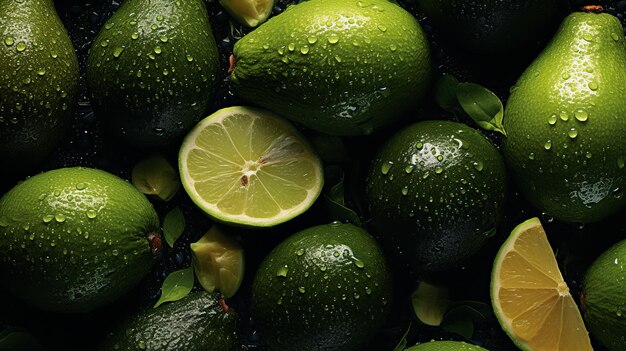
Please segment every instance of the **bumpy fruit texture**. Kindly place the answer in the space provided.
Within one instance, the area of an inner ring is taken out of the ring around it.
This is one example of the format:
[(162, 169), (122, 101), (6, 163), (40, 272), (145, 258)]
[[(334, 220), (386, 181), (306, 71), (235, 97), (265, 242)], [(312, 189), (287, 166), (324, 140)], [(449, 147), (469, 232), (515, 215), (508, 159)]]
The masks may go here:
[(98, 118), (102, 119), (112, 134), (133, 145), (146, 148), (153, 148), (169, 144), (182, 135), (198, 121), (207, 109), (214, 95), (219, 74), (219, 66), (217, 48), (211, 29), (206, 8), (202, 0), (171, 1), (167, 0), (129, 0), (124, 2), (117, 12), (110, 18), (94, 41), (87, 64), (87, 79), (95, 112)]
[(495, 232), (495, 228), (502, 215), (506, 189), (506, 182), (504, 162), (494, 145), (477, 131), (463, 124), (445, 121), (423, 121), (405, 128), (392, 137), (381, 149), (372, 162), (367, 181), (366, 191), (372, 231), (387, 245), (389, 250), (397, 254), (414, 270), (441, 270), (454, 267), (477, 251)]
[(234, 49), (234, 70), (230, 77), (234, 92), (245, 99), (310, 128), (333, 135), (348, 135), (369, 134), (392, 121), (413, 111), (428, 88), (431, 67), (427, 39), (417, 20), (402, 8), (386, 0), (316, 0), (301, 3), (290, 7), (283, 13), (271, 19), (236, 43)]
[(619, 19), (607, 14), (573, 13), (565, 19), (553, 40), (524, 73), (513, 88), (505, 110), (504, 123), (507, 135), (503, 142), (503, 150), (508, 165), (523, 195), (536, 207), (562, 221), (584, 223), (598, 221), (620, 210), (626, 203), (624, 192), (626, 185), (626, 117), (626, 43)]
[(585, 276), (581, 301), (584, 319), (592, 335), (611, 351), (619, 351), (626, 350), (626, 298), (625, 294), (626, 288), (626, 270), (624, 264), (626, 260), (626, 241), (621, 241), (602, 254), (590, 267)]
[(256, 274), (253, 285), (252, 311), (263, 339), (276, 351), (298, 350), (343, 351), (360, 350), (380, 329), (390, 311), (391, 285), (389, 268), (381, 251), (374, 239), (362, 229), (353, 225), (334, 222), (330, 224), (308, 228), (293, 235), (277, 246), (263, 261)]
[(79, 72), (78, 62), (70, 39), (57, 14), (52, 0), (8, 0), (0, 2), (1, 41), (0, 46), (0, 159), (3, 175), (22, 173), (41, 162), (56, 146), (63, 136), (70, 122), (77, 92)]
[(0, 279), (6, 283), (5, 287), (17, 297), (38, 308), (62, 313), (88, 312), (113, 301), (135, 286), (147, 273), (160, 249), (159, 220), (157, 214), (146, 198), (130, 184), (117, 177), (103, 171), (85, 168), (64, 168), (43, 173), (30, 178), (14, 187), (0, 199)]
[(103, 351), (169, 351), (173, 350), (196, 351), (234, 351), (239, 338), (237, 331), (239, 320), (237, 313), (228, 306), (220, 294), (202, 291), (192, 293), (181, 300), (163, 305), (157, 308), (151, 308), (140, 312), (126, 320), (109, 336), (101, 349)]

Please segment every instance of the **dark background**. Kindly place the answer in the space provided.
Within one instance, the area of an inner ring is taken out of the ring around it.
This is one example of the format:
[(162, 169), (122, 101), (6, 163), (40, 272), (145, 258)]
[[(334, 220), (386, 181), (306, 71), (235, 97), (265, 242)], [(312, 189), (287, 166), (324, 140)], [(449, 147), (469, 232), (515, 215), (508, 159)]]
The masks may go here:
[[(186, 231), (173, 249), (166, 249), (160, 261), (140, 286), (116, 303), (92, 314), (75, 316), (59, 315), (33, 310), (0, 291), (0, 330), (5, 326), (23, 327), (31, 332), (50, 350), (93, 350), (106, 332), (124, 316), (151, 305), (157, 300), (162, 280), (172, 271), (188, 267), (190, 263), (189, 243), (194, 242), (206, 232), (212, 222), (195, 207), (182, 189), (174, 199), (167, 203), (152, 201), (162, 218), (172, 207), (181, 206), (187, 221)], [(626, 237), (626, 215), (618, 215), (596, 224), (583, 226), (560, 223), (533, 209), (520, 197), (511, 183), (504, 222), (486, 247), (463, 266), (456, 270), (436, 275), (434, 279), (449, 288), (454, 299), (489, 303), (489, 287), (491, 267), (498, 248), (515, 225), (533, 216), (542, 218), (564, 276), (574, 295), (578, 299), (581, 279), (588, 265), (610, 245)], [(437, 73), (453, 73), (461, 80), (479, 83), (491, 89), (505, 101), (509, 88), (551, 37), (563, 17), (585, 5), (598, 2), (570, 0), (558, 17), (531, 47), (515, 57), (471, 57), (445, 40), (418, 9), (415, 0), (400, 0), (401, 5), (416, 16), (428, 34)], [(99, 121), (92, 113), (82, 80), (81, 91), (71, 131), (55, 152), (38, 171), (78, 165), (103, 169), (128, 180), (132, 167), (147, 154), (127, 149), (103, 134)], [(266, 350), (255, 330), (249, 313), (250, 285), (256, 268), (268, 251), (287, 236), (306, 227), (331, 221), (323, 203), (319, 200), (307, 213), (283, 225), (267, 230), (226, 229), (238, 237), (246, 250), (247, 267), (243, 285), (230, 304), (242, 316), (243, 350)], [(394, 310), (384, 330), (378, 335), (369, 350), (392, 350), (412, 320), (413, 324), (408, 337), (409, 344), (434, 339), (462, 339), (459, 335), (437, 328), (422, 326), (413, 319), (409, 296), (419, 281), (396, 274), (396, 282)], [(120, 5), (120, 1), (104, 0), (54, 0), (60, 16), (69, 31), (83, 70), (91, 42), (105, 22)], [(225, 106), (241, 104), (229, 91), (226, 77), (227, 61), (233, 45), (248, 30), (230, 22), (229, 17), (216, 2), (207, 2), (215, 36), (221, 56), (223, 79), (218, 97), (208, 113)], [(347, 195), (353, 205), (357, 205), (362, 186), (362, 173), (376, 149), (392, 132), (403, 125), (399, 124), (370, 137), (355, 137), (344, 140), (348, 152), (356, 163), (348, 175)], [(485, 320), (474, 323), (475, 331), (471, 341), (494, 351), (516, 349), (503, 332), (493, 316), (487, 315)], [(436, 108), (432, 96), (415, 118), (455, 119)], [(601, 3), (624, 24), (626, 16), (626, 1)], [(159, 151), (175, 165), (178, 145)], [(0, 180), (0, 195), (11, 188), (18, 179)], [(288, 4), (300, 1), (278, 0), (272, 15), (282, 12)], [(495, 143), (499, 144), (498, 135), (489, 134)]]

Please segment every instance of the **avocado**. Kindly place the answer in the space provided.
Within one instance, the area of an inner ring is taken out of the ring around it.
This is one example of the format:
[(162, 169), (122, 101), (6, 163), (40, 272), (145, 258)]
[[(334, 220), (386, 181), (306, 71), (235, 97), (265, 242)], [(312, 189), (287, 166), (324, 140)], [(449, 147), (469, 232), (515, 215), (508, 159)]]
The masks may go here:
[(68, 34), (57, 14), (52, 0), (25, 0), (21, 1), (0, 1), (0, 8), (0, 81), (0, 160), (3, 176), (8, 174), (17, 175), (24, 173), (41, 163), (54, 149), (62, 138), (71, 121), (72, 112), (77, 95), (79, 72), (78, 61)]
[(494, 233), (498, 223), (502, 220), (506, 189), (506, 178), (504, 161), (495, 146), (478, 131), (460, 123), (448, 121), (422, 121), (409, 126), (396, 133), (380, 148), (371, 164), (366, 183), (366, 197), (369, 211), (371, 230), (391, 252), (395, 253), (415, 271), (437, 271), (454, 268), (481, 248)]
[(227, 305), (222, 295), (203, 291), (191, 293), (183, 299), (154, 308), (146, 309), (126, 320), (113, 332), (108, 335), (100, 350), (105, 351), (133, 351), (137, 350), (158, 351), (227, 351), (235, 350), (239, 337), (237, 331), (239, 320), (237, 313)]
[(252, 313), (260, 334), (273, 350), (342, 351), (361, 350), (382, 327), (390, 311), (392, 289), (389, 266), (376, 241), (364, 230), (351, 224), (334, 223), (310, 227), (291, 236), (274, 248), (261, 264), (255, 276), (252, 289)]
[(220, 75), (217, 48), (211, 29), (206, 8), (202, 0), (126, 0), (118, 10), (107, 22), (93, 43), (87, 63), (86, 77), (95, 114), (103, 121), (109, 132), (133, 146), (143, 148), (154, 148), (169, 145), (187, 131), (203, 116), (212, 101)]
[(572, 223), (587, 223), (596, 222), (616, 213), (626, 205), (626, 197), (622, 194), (626, 185), (626, 143), (624, 137), (626, 133), (626, 67), (626, 42), (622, 25), (617, 17), (604, 13), (575, 12), (569, 15), (563, 22), (551, 42), (521, 76), (513, 88), (505, 108), (503, 124), (507, 134), (502, 143), (505, 160), (521, 193), (533, 206), (559, 220)]
[(550, 22), (556, 18), (564, 4), (564, 0), (478, 0), (474, 1), (458, 0), (418, 0), (419, 5), (432, 21), (435, 26), (444, 33), (454, 44), (478, 56), (483, 60), (498, 60), (503, 56), (512, 57), (526, 51), (533, 51), (530, 47), (546, 30)]
[(310, 128), (332, 135), (352, 135), (369, 134), (399, 118), (414, 112), (428, 89), (431, 68), (430, 55), (426, 36), (415, 18), (399, 6), (385, 0), (346, 1), (342, 0), (311, 0), (290, 7), (284, 12), (272, 18), (238, 41), (234, 48), (230, 80), (234, 93), (254, 104), (265, 108)]
[(626, 351), (626, 239), (616, 244), (610, 248), (594, 261), (585, 274), (581, 296), (581, 306), (584, 320), (592, 336), (598, 340), (611, 351)]
[(132, 288), (147, 274), (161, 248), (161, 240), (158, 215), (144, 195), (127, 182), (104, 171), (86, 168), (65, 168), (46, 172), (32, 177), (18, 184), (0, 199), (0, 279), (4, 282), (3, 286), (15, 296), (36, 307), (46, 310), (66, 313), (89, 312), (115, 300)]

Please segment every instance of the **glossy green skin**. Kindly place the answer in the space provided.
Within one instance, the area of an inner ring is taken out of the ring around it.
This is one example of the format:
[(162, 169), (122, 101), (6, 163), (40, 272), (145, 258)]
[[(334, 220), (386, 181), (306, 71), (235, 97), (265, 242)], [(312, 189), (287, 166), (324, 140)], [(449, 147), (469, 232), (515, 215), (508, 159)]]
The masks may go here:
[(555, 15), (559, 7), (563, 4), (563, 0), (480, 0), (476, 1), (458, 0), (418, 0), (419, 5), (432, 20), (438, 29), (446, 33), (454, 43), (469, 51), (488, 59), (496, 60), (504, 55), (511, 55), (525, 50), (538, 36)]
[(349, 135), (368, 134), (415, 109), (428, 88), (431, 65), (427, 39), (417, 20), (402, 8), (386, 0), (314, 0), (291, 6), (284, 13), (272, 18), (236, 43), (234, 48), (235, 68), (230, 78), (233, 91), (241, 97), (310, 128), (332, 135)]
[(481, 347), (469, 344), (464, 342), (450, 341), (434, 341), (430, 342), (426, 342), (410, 347), (404, 351), (488, 351)]
[(626, 350), (626, 251), (626, 241), (621, 241), (613, 246), (600, 256), (590, 267), (585, 275), (581, 297), (581, 302), (585, 323), (592, 335), (611, 351), (621, 351)]
[(329, 224), (312, 227), (296, 233), (277, 246), (264, 260), (257, 271), (252, 288), (252, 312), (263, 339), (276, 351), (296, 350), (323, 351), (339, 350), (343, 351), (360, 350), (383, 325), (391, 307), (390, 301), (392, 290), (389, 268), (381, 251), (374, 239), (362, 229), (353, 225), (336, 222)]
[[(626, 186), (626, 168), (623, 163), (626, 158), (626, 73), (626, 43), (619, 19), (607, 14), (573, 13), (564, 20), (556, 36), (519, 79), (506, 105), (504, 123), (508, 135), (502, 143), (506, 161), (523, 195), (536, 207), (562, 221), (584, 223), (598, 221), (620, 210), (626, 203), (623, 193)], [(582, 122), (579, 117), (585, 113), (587, 120)], [(571, 137), (572, 127), (578, 134)], [(545, 148), (549, 140), (551, 148)]]
[(446, 121), (423, 121), (405, 128), (392, 137), (382, 148), (372, 162), (367, 181), (366, 193), (371, 219), (372, 231), (414, 270), (440, 270), (454, 267), (477, 251), (494, 232), (496, 225), (502, 216), (506, 190), (505, 164), (494, 145), (477, 131), (463, 124)]
[(3, 173), (19, 174), (33, 167), (43, 160), (55, 147), (63, 136), (69, 124), (77, 93), (79, 73), (78, 61), (69, 37), (55, 10), (52, 0), (5, 0), (0, 2), (0, 94), (0, 162), (3, 166)]
[(129, 183), (104, 171), (86, 168), (64, 168), (40, 174), (18, 184), (0, 199), (0, 279), (4, 282), (3, 286), (17, 297), (38, 308), (63, 313), (88, 312), (113, 301), (135, 286), (148, 272), (154, 260), (147, 234), (159, 231), (159, 220), (156, 212), (146, 198)]
[(112, 134), (133, 145), (145, 148), (152, 148), (169, 144), (187, 131), (203, 116), (213, 98), (220, 75), (217, 48), (211, 29), (206, 8), (202, 0), (129, 0), (124, 2), (117, 12), (110, 18), (94, 41), (87, 64), (87, 80), (90, 90), (92, 103), (97, 116), (104, 121)]
[(181, 300), (145, 310), (125, 321), (114, 333), (110, 334), (100, 350), (105, 351), (199, 351), (229, 351), (234, 350), (239, 338), (237, 332), (239, 317), (233, 310), (225, 311), (219, 301), (224, 298), (219, 294), (201, 291), (192, 293)]

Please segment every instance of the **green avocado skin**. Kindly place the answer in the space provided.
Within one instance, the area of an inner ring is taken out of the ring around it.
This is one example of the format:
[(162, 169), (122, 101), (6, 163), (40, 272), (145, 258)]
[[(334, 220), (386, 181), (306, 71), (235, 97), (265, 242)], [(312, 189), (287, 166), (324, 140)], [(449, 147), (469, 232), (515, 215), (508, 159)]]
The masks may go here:
[(88, 58), (86, 75), (95, 115), (104, 122), (111, 134), (133, 146), (141, 148), (156, 148), (170, 144), (189, 130), (205, 113), (214, 96), (220, 73), (217, 48), (211, 29), (206, 8), (202, 0), (127, 0), (107, 22), (95, 39)]
[(87, 313), (114, 301), (135, 286), (148, 272), (155, 261), (149, 237), (150, 232), (157, 236), (160, 229), (158, 215), (145, 196), (127, 182), (107, 172), (86, 168), (64, 168), (36, 175), (18, 184), (0, 199), (0, 279), (4, 282), (3, 287), (15, 296), (33, 306), (50, 311), (64, 313)]
[(626, 351), (626, 240), (614, 245), (601, 255), (590, 267), (585, 275), (581, 297), (581, 305), (584, 320), (592, 336), (598, 340), (611, 351)]
[(79, 73), (78, 61), (69, 37), (57, 14), (52, 0), (2, 0), (0, 6), (0, 163), (4, 165), (1, 173), (21, 174), (29, 170), (45, 159), (56, 146), (63, 136), (70, 122), (77, 93)]
[(430, 55), (426, 36), (415, 18), (400, 7), (386, 0), (313, 0), (291, 6), (283, 13), (271, 19), (238, 41), (234, 48), (235, 65), (230, 80), (234, 93), (256, 105), (263, 107), (310, 128), (332, 135), (353, 135), (368, 134), (415, 110), (428, 88), (431, 68)]
[[(419, 5), (432, 20), (439, 30), (444, 31), (454, 43), (473, 53), (478, 54), (487, 59), (497, 60), (502, 54), (511, 55), (525, 50), (540, 34), (554, 17), (563, 4), (564, 0), (480, 0), (476, 1), (458, 0), (418, 0)], [(486, 55), (498, 55), (490, 58)]]
[(220, 294), (203, 291), (192, 293), (181, 300), (145, 310), (123, 322), (117, 330), (109, 335), (100, 350), (105, 351), (227, 351), (235, 350), (239, 337), (237, 332), (239, 317), (233, 310), (225, 311), (221, 302), (223, 298)]

